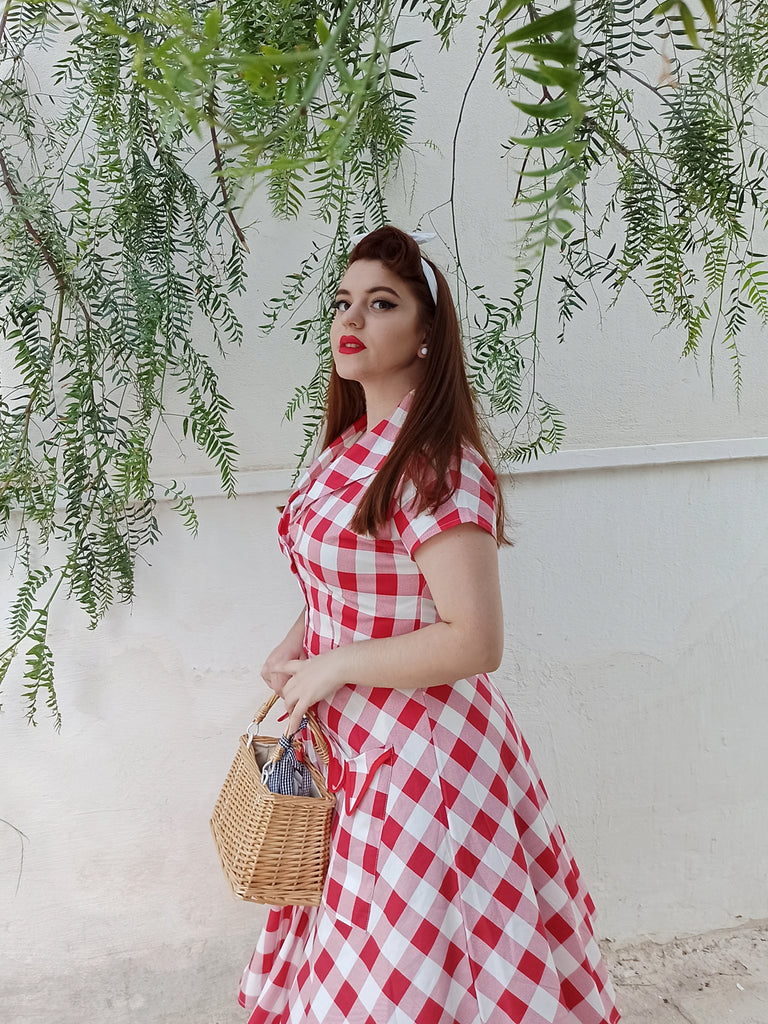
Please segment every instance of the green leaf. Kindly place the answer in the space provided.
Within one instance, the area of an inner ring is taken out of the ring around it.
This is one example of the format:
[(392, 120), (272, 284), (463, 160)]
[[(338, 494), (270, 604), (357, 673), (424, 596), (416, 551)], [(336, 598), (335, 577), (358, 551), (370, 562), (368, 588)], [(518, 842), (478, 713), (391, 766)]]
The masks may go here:
[[(697, 48), (701, 48), (698, 38), (695, 17), (690, 8), (683, 0), (666, 0), (657, 6), (652, 13), (658, 15), (666, 15), (677, 9), (677, 17), (682, 23), (686, 34), (692, 45)], [(702, 0), (702, 5), (706, 13), (712, 29), (716, 30), (718, 19), (716, 5), (714, 0)]]
[(545, 149), (561, 147), (573, 140), (574, 136), (574, 132), (573, 125), (569, 124), (547, 134), (538, 134), (531, 136), (515, 137), (511, 137), (509, 141), (525, 146), (526, 148)]
[(526, 168), (520, 172), (522, 177), (532, 178), (551, 177), (573, 166), (573, 157), (569, 152), (564, 152), (563, 157), (556, 163), (547, 167), (542, 167)]
[(578, 44), (574, 37), (561, 36), (560, 41), (551, 43), (543, 42), (538, 42), (514, 47), (515, 52), (529, 55), (544, 64), (553, 61), (565, 66), (572, 64), (578, 56)]
[(221, 10), (218, 6), (214, 6), (209, 11), (205, 17), (204, 22), (204, 34), (207, 39), (211, 41), (217, 40), (220, 34), (222, 19), (222, 14)]
[(695, 47), (699, 48), (699, 43), (696, 28), (695, 19), (687, 4), (681, 2), (679, 5), (679, 14), (684, 26), (687, 36)]
[[(526, 103), (518, 101), (513, 101), (513, 105), (524, 113), (539, 120), (550, 119), (557, 119), (570, 116), (572, 109), (572, 101), (570, 97), (566, 96), (550, 102), (543, 102), (538, 104)], [(583, 106), (581, 112), (583, 113)]]
[(560, 88), (567, 92), (574, 92), (580, 85), (582, 81), (582, 76), (580, 72), (567, 68), (546, 67), (530, 68), (515, 66), (512, 71), (521, 76), (544, 86)]
[(700, 0), (709, 19), (711, 28), (716, 31), (718, 21), (718, 15), (715, 0)]
[(412, 47), (420, 43), (422, 41), (418, 39), (413, 39), (398, 43), (389, 47), (389, 53), (392, 54), (399, 52), (404, 49)]
[(501, 21), (505, 20), (522, 7), (527, 6), (529, 0), (508, 0), (503, 5), (497, 15), (497, 21)]
[(330, 31), (323, 19), (319, 14), (315, 23), (315, 28), (318, 40), (321, 46), (325, 46), (328, 42), (330, 38)]
[(576, 14), (574, 5), (570, 5), (550, 14), (539, 17), (511, 32), (504, 35), (499, 41), (496, 48), (498, 49), (511, 43), (521, 42), (530, 39), (534, 39), (571, 29), (576, 25)]

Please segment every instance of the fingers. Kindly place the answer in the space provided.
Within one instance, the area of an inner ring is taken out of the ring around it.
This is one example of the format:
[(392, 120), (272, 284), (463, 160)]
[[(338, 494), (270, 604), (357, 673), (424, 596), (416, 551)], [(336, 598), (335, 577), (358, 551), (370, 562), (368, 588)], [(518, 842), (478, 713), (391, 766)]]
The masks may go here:
[(267, 685), (276, 693), (282, 697), (284, 687), (291, 677), (283, 673), (272, 671), (262, 671), (261, 676)]
[(302, 693), (302, 688), (298, 686), (295, 677), (295, 672), (300, 662), (287, 663), (283, 667), (288, 675), (288, 681), (281, 694), (285, 706), (289, 714), (287, 732), (289, 736), (297, 730), (309, 706), (307, 696)]
[(307, 665), (307, 657), (301, 657), (274, 664), (266, 664), (262, 676), (270, 687), (281, 696), (289, 715), (286, 731), (288, 735), (296, 731), (308, 709), (319, 698), (316, 689), (306, 677)]
[(276, 663), (269, 657), (261, 669), (261, 677), (272, 690), (281, 696), (286, 685), (290, 680), (295, 672), (297, 666), (301, 663), (300, 660)]
[(291, 736), (299, 730), (305, 711), (294, 709), (290, 715), (286, 731), (287, 735)]
[(308, 707), (306, 699), (291, 696), (290, 692), (286, 693), (284, 692), (282, 696), (286, 708), (289, 714), (288, 723), (286, 729), (286, 733), (290, 736), (299, 729), (301, 722), (307, 711)]
[(269, 658), (268, 658), (261, 667), (260, 675), (264, 682), (272, 689), (276, 689), (273, 683), (274, 671)]

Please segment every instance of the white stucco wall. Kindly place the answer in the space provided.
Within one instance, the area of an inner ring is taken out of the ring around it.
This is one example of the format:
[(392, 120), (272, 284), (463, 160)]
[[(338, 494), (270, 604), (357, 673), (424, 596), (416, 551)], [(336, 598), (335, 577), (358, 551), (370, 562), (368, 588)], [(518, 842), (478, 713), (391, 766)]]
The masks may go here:
[[(760, 459), (674, 466), (529, 474), (508, 490), (517, 546), (501, 553), (508, 643), (497, 678), (529, 740), (596, 902), (599, 933), (616, 940), (702, 930), (768, 914), (766, 877), (765, 630), (767, 592), (765, 502), (768, 462)], [(217, 864), (206, 822), (237, 738), (263, 694), (257, 666), (298, 607), (297, 591), (272, 539), (279, 493), (200, 501), (203, 529), (193, 541), (163, 512), (164, 537), (139, 579), (140, 596), (132, 610), (118, 608), (95, 634), (86, 632), (73, 609), (61, 608), (54, 625), (64, 725), (61, 735), (25, 726), (13, 683), (2, 722), (2, 816), (27, 835), (19, 880), (19, 839), (7, 826), (0, 829), (0, 929), (4, 951), (0, 979), (3, 1019), (18, 1024), (47, 1021), (53, 1008), (61, 1021), (221, 1022), (238, 1019), (231, 1001), (240, 969), (259, 929), (263, 911), (231, 898)]]
[[(505, 658), (497, 677), (529, 740), (599, 910), (599, 934), (617, 941), (705, 930), (768, 915), (766, 692), (768, 583), (768, 345), (756, 330), (743, 338), (745, 387), (738, 407), (725, 358), (715, 350), (715, 391), (710, 390), (708, 352), (698, 362), (678, 358), (682, 340), (663, 329), (634, 291), (612, 308), (582, 316), (563, 347), (544, 338), (539, 388), (563, 410), (569, 429), (565, 451), (507, 481), (507, 499), (515, 547), (501, 552), (507, 636)], [(263, 695), (258, 666), (299, 610), (298, 591), (276, 548), (274, 529), (301, 429), (281, 419), (294, 384), (304, 380), (313, 360), (283, 332), (264, 339), (251, 327), (245, 344), (221, 366), (222, 388), (235, 402), (233, 424), (242, 454), (241, 498), (222, 500), (204, 459), (192, 452), (183, 463), (170, 443), (158, 451), (159, 475), (186, 479), (199, 498), (200, 537), (191, 540), (164, 505), (159, 509), (163, 538), (139, 568), (135, 606), (115, 609), (94, 634), (74, 607), (59, 605), (52, 625), (64, 730), (25, 726), (18, 674), (8, 677), (0, 723), (0, 817), (26, 834), (21, 865), (18, 834), (0, 821), (0, 1020), (11, 1023), (212, 1024), (243, 1019), (232, 1003), (242, 963), (255, 941), (264, 912), (231, 898), (219, 870), (206, 821), (240, 734)], [(511, 176), (507, 166), (485, 150), (489, 117), (501, 124), (507, 106), (481, 89), (470, 97), (461, 137), (459, 225), (468, 272), (495, 294), (506, 294), (514, 266), (504, 247)], [(420, 132), (440, 142), (441, 152), (425, 151), (411, 200), (411, 163), (404, 163), (405, 185), (392, 188), (393, 219), (407, 226), (421, 220), (447, 232), (448, 145), (471, 47), (431, 56), (434, 76), (422, 107)], [(248, 325), (260, 322), (259, 308), (307, 246), (308, 225), (277, 225), (264, 216), (251, 235), (251, 287), (241, 309)], [(2, 580), (0, 606), (8, 606), (14, 580)], [(441, 262), (439, 241), (429, 251)]]

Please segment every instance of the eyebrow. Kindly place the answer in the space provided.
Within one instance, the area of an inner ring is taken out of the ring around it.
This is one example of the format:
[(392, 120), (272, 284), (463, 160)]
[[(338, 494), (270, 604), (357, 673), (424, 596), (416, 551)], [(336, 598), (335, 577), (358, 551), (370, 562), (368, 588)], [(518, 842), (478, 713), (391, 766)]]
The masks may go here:
[[(369, 295), (379, 292), (386, 292), (398, 298), (401, 296), (396, 291), (384, 285), (368, 289), (364, 294)], [(344, 295), (348, 295), (352, 294), (348, 290), (340, 288), (336, 291), (336, 296)]]

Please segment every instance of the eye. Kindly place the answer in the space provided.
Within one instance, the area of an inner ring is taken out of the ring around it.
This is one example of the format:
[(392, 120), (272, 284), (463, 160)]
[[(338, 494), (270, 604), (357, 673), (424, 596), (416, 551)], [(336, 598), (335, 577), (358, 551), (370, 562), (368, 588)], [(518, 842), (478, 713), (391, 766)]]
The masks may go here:
[(342, 312), (349, 308), (349, 301), (342, 299), (336, 299), (332, 305), (332, 309), (336, 312)]
[(382, 310), (391, 309), (395, 308), (395, 304), (385, 299), (380, 298), (373, 301), (372, 306), (375, 309)]

